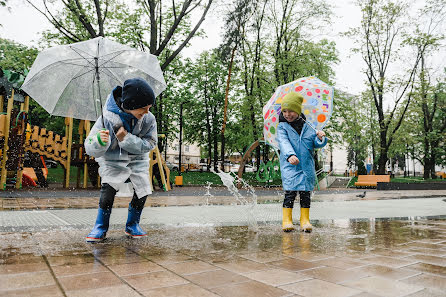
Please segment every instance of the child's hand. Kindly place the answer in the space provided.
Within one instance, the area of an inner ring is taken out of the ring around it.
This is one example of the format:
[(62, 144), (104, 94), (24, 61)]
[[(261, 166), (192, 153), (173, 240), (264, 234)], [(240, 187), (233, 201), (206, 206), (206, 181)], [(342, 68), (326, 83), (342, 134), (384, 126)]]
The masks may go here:
[(107, 143), (109, 138), (109, 130), (101, 130), (99, 131), (101, 140), (103, 143)]
[(289, 157), (288, 160), (292, 165), (298, 165), (300, 161), (299, 160), (296, 156), (292, 155), (294, 156)]
[(116, 133), (116, 137), (117, 137), (119, 141), (123, 141), (124, 138), (127, 134), (127, 132), (124, 127), (120, 127), (118, 131)]
[(320, 131), (316, 131), (318, 132), (316, 133), (318, 138), (320, 139), (318, 140), (323, 140), (321, 139), (325, 136), (325, 132), (321, 130), (318, 130)]

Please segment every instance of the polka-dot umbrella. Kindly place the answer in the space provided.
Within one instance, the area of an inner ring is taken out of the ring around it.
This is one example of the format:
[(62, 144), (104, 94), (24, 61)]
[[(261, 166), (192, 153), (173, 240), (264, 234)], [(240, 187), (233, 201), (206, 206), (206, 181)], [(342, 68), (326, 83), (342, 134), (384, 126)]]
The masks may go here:
[(278, 149), (278, 144), (276, 140), (277, 129), (283, 96), (290, 92), (297, 92), (303, 95), (304, 99), (302, 108), (302, 112), (306, 117), (307, 124), (316, 130), (321, 130), (328, 122), (332, 113), (333, 107), (333, 102), (334, 88), (325, 83), (316, 77), (312, 76), (298, 79), (289, 83), (278, 87), (268, 102), (263, 108), (264, 128), (264, 138), (266, 142), (277, 149)]

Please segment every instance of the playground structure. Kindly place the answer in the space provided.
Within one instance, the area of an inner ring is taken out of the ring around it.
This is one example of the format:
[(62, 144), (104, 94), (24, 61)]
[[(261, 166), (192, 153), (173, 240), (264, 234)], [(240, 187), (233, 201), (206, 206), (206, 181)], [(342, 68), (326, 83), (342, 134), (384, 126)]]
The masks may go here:
[[(89, 178), (92, 185), (100, 188), (100, 178), (98, 174), (98, 165), (94, 158), (86, 155), (83, 143), (89, 132), (91, 125), (90, 121), (81, 120), (78, 127), (79, 143), (73, 143), (73, 133), (74, 123), (73, 118), (65, 118), (65, 135), (62, 136), (39, 126), (31, 126), (28, 121), (29, 105), (30, 97), (24, 94), (24, 101), (17, 105), (17, 101), (14, 101), (15, 89), (12, 89), (11, 94), (7, 100), (7, 109), (3, 112), (5, 96), (0, 94), (0, 155), (1, 159), (0, 190), (6, 189), (7, 185), (12, 185), (17, 189), (25, 185), (38, 185), (42, 187), (48, 187), (46, 180), (48, 170), (45, 165), (44, 158), (53, 160), (59, 163), (64, 169), (64, 179), (63, 186), (67, 189), (70, 185), (70, 172), (71, 166), (78, 167), (76, 187), (81, 187), (80, 177), (83, 170), (82, 188), (87, 188)], [(165, 191), (171, 190), (169, 179), (170, 171), (163, 160), (158, 147), (149, 152), (150, 160), (149, 173), (153, 182), (154, 174), (153, 169), (155, 164), (161, 164), (158, 168)], [(25, 159), (25, 153), (29, 157)]]

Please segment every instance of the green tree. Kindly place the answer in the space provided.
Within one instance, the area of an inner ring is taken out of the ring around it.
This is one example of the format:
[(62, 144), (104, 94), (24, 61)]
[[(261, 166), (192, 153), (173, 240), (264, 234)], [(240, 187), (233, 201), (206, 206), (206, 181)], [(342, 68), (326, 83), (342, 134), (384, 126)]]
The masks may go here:
[(204, 155), (209, 161), (213, 160), (214, 169), (217, 169), (220, 130), (223, 119), (224, 99), (225, 95), (224, 91), (226, 72), (226, 66), (220, 58), (219, 54), (215, 50), (211, 52), (204, 52), (194, 61), (188, 60), (187, 67), (188, 71), (183, 74), (182, 81), (186, 89), (192, 92), (190, 101), (186, 106), (185, 121), (187, 124), (185, 127), (185, 134), (188, 141), (196, 143), (203, 147), (206, 153)]
[(38, 53), (37, 49), (33, 47), (28, 47), (24, 45), (15, 42), (7, 39), (0, 38), (0, 66), (2, 69), (6, 69), (14, 71), (19, 73), (23, 75), (27, 75), (27, 71), (30, 68)]
[[(417, 68), (422, 55), (429, 43), (422, 43), (415, 56), (409, 59), (402, 56), (401, 51), (407, 43), (404, 39), (409, 28), (408, 18), (409, 6), (402, 2), (383, 0), (370, 0), (366, 1), (357, 1), (357, 5), (361, 8), (362, 14), (361, 26), (347, 31), (346, 35), (352, 38), (359, 46), (353, 50), (361, 54), (366, 66), (365, 70), (371, 94), (373, 98), (380, 129), (379, 144), (378, 174), (385, 174), (389, 149), (394, 140), (394, 136), (400, 127), (412, 98), (412, 91)], [(404, 72), (393, 75), (389, 74), (391, 66), (397, 67), (398, 63), (409, 66)], [(384, 101), (386, 96), (393, 96), (397, 98), (390, 104), (388, 113), (385, 109), (388, 105), (388, 100)]]

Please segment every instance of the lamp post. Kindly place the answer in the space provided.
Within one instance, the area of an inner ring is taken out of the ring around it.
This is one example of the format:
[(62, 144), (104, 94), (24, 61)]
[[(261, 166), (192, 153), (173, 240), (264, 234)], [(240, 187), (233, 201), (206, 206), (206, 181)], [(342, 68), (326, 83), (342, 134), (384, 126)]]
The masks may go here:
[(183, 103), (185, 102), (181, 102), (180, 105), (180, 116), (179, 139), (179, 166), (178, 168), (180, 177), (182, 173), (181, 167), (182, 165), (182, 134), (183, 118), (182, 120), (183, 114)]

